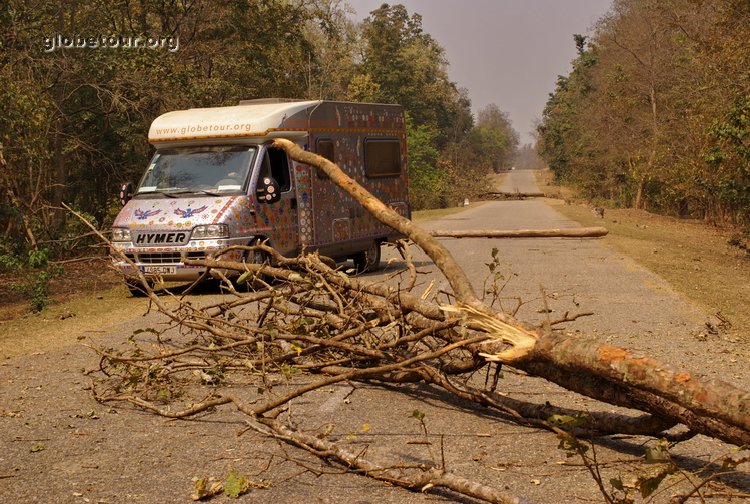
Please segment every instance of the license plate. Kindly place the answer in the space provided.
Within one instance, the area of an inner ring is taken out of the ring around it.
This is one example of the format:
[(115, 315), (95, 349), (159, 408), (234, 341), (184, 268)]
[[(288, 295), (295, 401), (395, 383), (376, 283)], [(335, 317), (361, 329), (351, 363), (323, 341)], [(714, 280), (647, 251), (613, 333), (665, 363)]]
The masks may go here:
[(176, 266), (144, 266), (142, 270), (144, 274), (159, 275), (168, 275), (176, 273)]

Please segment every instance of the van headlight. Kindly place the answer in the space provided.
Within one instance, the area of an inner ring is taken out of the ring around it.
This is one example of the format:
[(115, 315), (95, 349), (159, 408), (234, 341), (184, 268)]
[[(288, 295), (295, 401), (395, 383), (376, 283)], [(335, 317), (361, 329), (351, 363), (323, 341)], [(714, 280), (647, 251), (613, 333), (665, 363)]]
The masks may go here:
[(191, 239), (206, 239), (229, 238), (229, 230), (227, 224), (212, 224), (210, 225), (200, 225), (193, 228)]
[(132, 241), (130, 230), (127, 228), (120, 228), (116, 227), (111, 229), (112, 237), (112, 242), (125, 242)]

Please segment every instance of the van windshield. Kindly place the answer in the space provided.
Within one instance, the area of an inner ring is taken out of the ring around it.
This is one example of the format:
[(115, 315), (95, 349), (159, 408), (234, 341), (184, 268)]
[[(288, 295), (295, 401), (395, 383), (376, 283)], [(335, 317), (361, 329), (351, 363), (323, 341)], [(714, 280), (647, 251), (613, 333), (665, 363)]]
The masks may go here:
[(200, 193), (215, 195), (238, 193), (245, 190), (249, 171), (257, 150), (255, 147), (241, 146), (212, 146), (210, 147), (192, 147), (160, 150), (153, 157), (136, 193), (137, 195), (154, 194), (173, 196), (177, 194)]

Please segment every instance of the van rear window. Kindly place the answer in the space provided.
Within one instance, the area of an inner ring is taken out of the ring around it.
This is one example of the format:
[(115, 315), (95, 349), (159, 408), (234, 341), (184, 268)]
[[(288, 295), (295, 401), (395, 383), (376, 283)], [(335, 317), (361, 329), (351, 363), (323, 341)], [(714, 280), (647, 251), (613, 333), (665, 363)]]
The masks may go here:
[(334, 142), (330, 139), (319, 139), (317, 142), (317, 153), (328, 160), (335, 163), (334, 150)]
[[(334, 163), (335, 163), (334, 144), (331, 139), (319, 139), (316, 143), (316, 150), (317, 154), (321, 156)], [(329, 177), (320, 169), (316, 167), (316, 171), (318, 178), (326, 179)]]
[(401, 159), (400, 142), (397, 140), (383, 139), (369, 139), (365, 141), (365, 172), (368, 177), (376, 177), (397, 176), (401, 174)]

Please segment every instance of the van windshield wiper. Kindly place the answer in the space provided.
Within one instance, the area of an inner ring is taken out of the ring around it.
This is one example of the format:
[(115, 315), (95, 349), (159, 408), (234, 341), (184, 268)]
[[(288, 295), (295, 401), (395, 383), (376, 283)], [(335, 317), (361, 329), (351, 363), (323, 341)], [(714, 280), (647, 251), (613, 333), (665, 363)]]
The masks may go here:
[[(186, 190), (174, 191), (170, 194), (190, 194), (199, 193), (208, 195), (213, 196), (222, 196), (223, 194), (202, 189), (184, 189)], [(175, 197), (177, 196), (172, 196)]]
[(141, 195), (147, 195), (156, 194), (165, 196), (171, 198), (175, 198), (177, 197), (173, 191), (140, 191), (135, 194), (136, 196)]
[(211, 196), (223, 196), (223, 194), (202, 189), (180, 189), (178, 190), (174, 190), (164, 191), (160, 190), (152, 191), (143, 191), (136, 193), (136, 195), (153, 194), (162, 195), (171, 198), (176, 198), (182, 195), (189, 194), (197, 194), (195, 193), (203, 194)]

